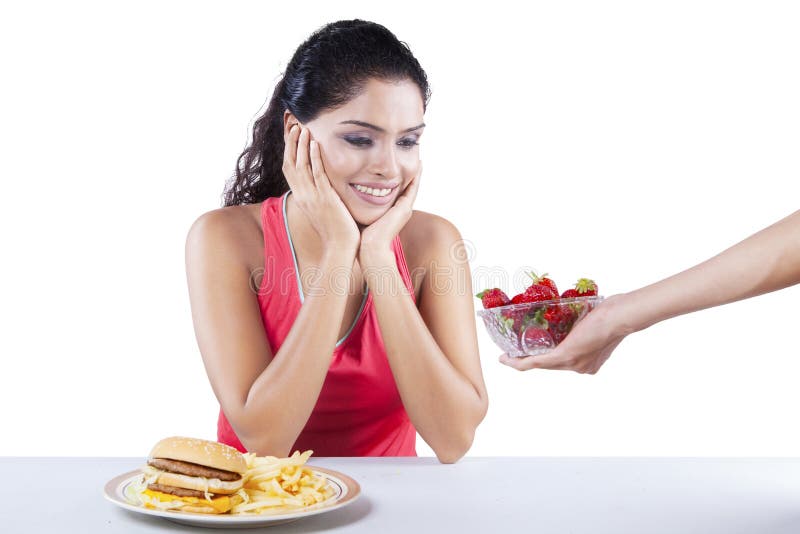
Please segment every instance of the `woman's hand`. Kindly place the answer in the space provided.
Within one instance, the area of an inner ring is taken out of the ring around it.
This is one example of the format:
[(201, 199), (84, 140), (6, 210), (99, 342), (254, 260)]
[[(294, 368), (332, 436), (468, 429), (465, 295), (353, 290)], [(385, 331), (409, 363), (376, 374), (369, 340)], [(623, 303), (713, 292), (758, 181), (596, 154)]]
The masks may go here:
[(391, 254), (391, 242), (399, 233), (411, 217), (413, 209), (413, 204), (417, 196), (422, 170), (422, 163), (420, 163), (416, 176), (412, 179), (395, 201), (394, 205), (382, 216), (364, 229), (361, 234), (359, 257), (370, 256), (377, 254)]
[(580, 373), (595, 374), (610, 356), (619, 343), (633, 330), (624, 326), (623, 319), (625, 315), (622, 310), (625, 295), (616, 295), (607, 299), (584, 317), (558, 346), (550, 352), (542, 355), (517, 358), (511, 357), (504, 353), (500, 357), (500, 362), (521, 371), (535, 369), (571, 370)]
[(360, 237), (357, 225), (339, 196), (332, 187), (325, 172), (318, 143), (311, 139), (309, 130), (299, 125), (293, 125), (285, 139), (284, 160), (282, 170), (293, 193), (295, 203), (304, 213), (321, 239), (325, 250), (339, 250), (352, 251), (354, 256), (358, 249)]

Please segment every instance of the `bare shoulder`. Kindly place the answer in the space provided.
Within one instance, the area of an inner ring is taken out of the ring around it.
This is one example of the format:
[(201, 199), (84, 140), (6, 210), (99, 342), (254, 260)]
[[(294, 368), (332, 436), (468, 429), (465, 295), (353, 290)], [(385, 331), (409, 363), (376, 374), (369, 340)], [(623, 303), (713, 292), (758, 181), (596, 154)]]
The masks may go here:
[(225, 207), (212, 210), (202, 214), (194, 221), (189, 230), (186, 241), (187, 261), (193, 256), (224, 256), (239, 263), (245, 262), (249, 265), (254, 259), (261, 257), (256, 253), (263, 248), (258, 245), (262, 243), (262, 232), (259, 215), (260, 204), (246, 205)]
[(444, 217), (431, 213), (419, 210), (413, 210), (411, 217), (401, 232), (400, 236), (409, 266), (425, 268), (435, 258), (446, 257), (449, 251), (461, 241), (461, 234), (455, 225)]

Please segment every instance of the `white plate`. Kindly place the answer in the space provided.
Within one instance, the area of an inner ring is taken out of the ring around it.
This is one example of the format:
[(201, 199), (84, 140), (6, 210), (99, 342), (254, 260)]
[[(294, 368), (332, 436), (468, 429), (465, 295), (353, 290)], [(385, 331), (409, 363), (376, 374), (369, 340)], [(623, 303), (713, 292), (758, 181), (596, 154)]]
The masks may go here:
[(345, 506), (355, 501), (360, 494), (360, 486), (355, 480), (339, 472), (309, 465), (314, 473), (325, 478), (335, 493), (328, 500), (300, 510), (294, 510), (267, 515), (255, 515), (207, 514), (156, 510), (137, 505), (135, 501), (126, 497), (126, 492), (141, 473), (137, 470), (120, 475), (109, 481), (104, 487), (104, 495), (107, 500), (124, 509), (150, 516), (162, 517), (177, 523), (194, 526), (226, 528), (251, 528), (272, 526), (331, 511)]

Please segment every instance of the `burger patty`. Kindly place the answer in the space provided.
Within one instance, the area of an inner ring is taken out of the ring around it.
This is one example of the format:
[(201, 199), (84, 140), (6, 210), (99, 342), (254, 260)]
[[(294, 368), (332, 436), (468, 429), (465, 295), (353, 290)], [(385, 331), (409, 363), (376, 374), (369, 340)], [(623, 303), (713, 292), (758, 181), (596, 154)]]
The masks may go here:
[(161, 458), (149, 459), (148, 464), (159, 469), (189, 476), (211, 478), (215, 478), (224, 481), (236, 481), (241, 479), (241, 475), (233, 472), (215, 469), (208, 467), (192, 463)]
[(148, 484), (147, 488), (151, 490), (178, 496), (179, 497), (191, 497), (204, 498), (205, 496), (204, 492), (200, 491), (181, 488), (166, 485), (156, 484)]

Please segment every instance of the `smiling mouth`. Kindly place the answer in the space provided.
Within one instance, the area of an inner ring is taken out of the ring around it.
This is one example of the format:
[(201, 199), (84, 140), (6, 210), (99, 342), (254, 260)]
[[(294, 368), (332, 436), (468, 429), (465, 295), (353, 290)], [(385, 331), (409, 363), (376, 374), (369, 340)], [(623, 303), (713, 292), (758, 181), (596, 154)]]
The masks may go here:
[(396, 188), (396, 186), (391, 188), (373, 188), (365, 186), (358, 184), (350, 184), (356, 191), (378, 198), (382, 198), (390, 195)]
[(349, 184), (354, 195), (363, 202), (378, 207), (386, 206), (392, 203), (397, 196), (397, 192), (399, 189), (399, 184), (393, 187), (374, 188), (358, 184), (352, 183)]

